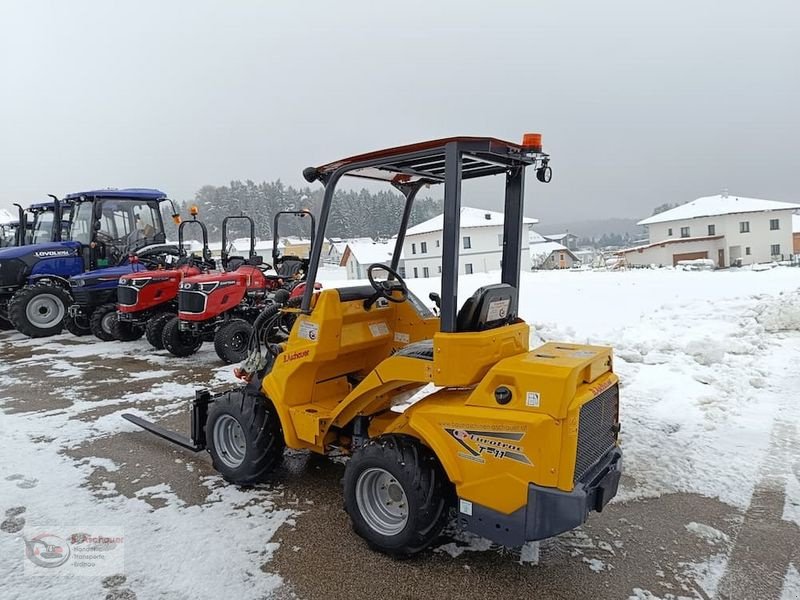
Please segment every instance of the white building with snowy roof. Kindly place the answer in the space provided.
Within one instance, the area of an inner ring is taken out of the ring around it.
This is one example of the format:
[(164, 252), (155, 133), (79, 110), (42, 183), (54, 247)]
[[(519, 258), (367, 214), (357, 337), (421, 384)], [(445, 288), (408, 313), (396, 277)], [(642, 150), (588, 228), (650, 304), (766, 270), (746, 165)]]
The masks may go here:
[[(347, 241), (339, 266), (345, 267), (348, 279), (367, 279), (367, 268), (373, 264), (379, 264), (390, 265), (395, 247), (395, 240), (381, 241), (363, 240), (357, 241)], [(398, 270), (401, 276), (404, 274), (402, 254)], [(382, 277), (386, 274), (381, 273), (378, 277)]]
[[(484, 273), (501, 269), (504, 213), (469, 207), (462, 207), (460, 212), (459, 259), (459, 272), (464, 274)], [(441, 275), (442, 253), (443, 214), (407, 229), (404, 242), (405, 276), (409, 278), (435, 277)], [(525, 216), (523, 223), (523, 235), (521, 241), (521, 270), (530, 270), (531, 264), (529, 245), (530, 228), (539, 221)]]
[(800, 204), (734, 196), (725, 194), (699, 198), (693, 201), (642, 220), (637, 224), (648, 226), (649, 243), (623, 250), (618, 253), (630, 265), (648, 265), (673, 266), (683, 260), (710, 259), (719, 268), (735, 265), (744, 265), (788, 259), (794, 253), (792, 229), (793, 213), (800, 208)]

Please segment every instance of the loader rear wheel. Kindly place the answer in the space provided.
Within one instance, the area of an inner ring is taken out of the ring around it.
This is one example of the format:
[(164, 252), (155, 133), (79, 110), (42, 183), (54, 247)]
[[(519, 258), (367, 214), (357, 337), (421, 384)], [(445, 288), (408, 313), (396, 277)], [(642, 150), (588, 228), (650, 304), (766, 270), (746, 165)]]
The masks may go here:
[(90, 334), (91, 332), (87, 319), (82, 316), (74, 316), (67, 314), (64, 319), (64, 328), (75, 336), (84, 336)]
[(112, 331), (115, 339), (125, 342), (139, 340), (144, 334), (144, 329), (129, 322), (119, 320), (118, 315), (115, 315), (112, 325)]
[(240, 485), (251, 485), (264, 481), (267, 477), (281, 462), (285, 445), (280, 420), (272, 404), (262, 395), (242, 390), (234, 390), (219, 397), (210, 405), (206, 426), (206, 439), (213, 466), (227, 481)]
[(91, 332), (99, 339), (103, 341), (115, 341), (113, 328), (116, 321), (116, 305), (112, 303), (108, 303), (99, 306), (93, 310), (89, 319), (89, 324)]
[(453, 496), (451, 485), (433, 452), (411, 436), (385, 435), (371, 440), (355, 452), (346, 467), (344, 481), (345, 508), (351, 519), (354, 531), (374, 549), (396, 557), (407, 557), (422, 551), (435, 540), (446, 523)]
[(63, 326), (63, 320), (67, 313), (67, 307), (72, 301), (70, 295), (63, 289), (54, 285), (36, 285), (24, 288), (15, 293), (10, 302), (8, 309), (10, 321), (20, 333), (32, 338), (47, 337), (61, 333)]
[(248, 354), (249, 341), (253, 331), (253, 325), (242, 319), (233, 319), (220, 326), (215, 335), (214, 340), (214, 345), (217, 355), (227, 364), (239, 363), (246, 359)]
[(164, 349), (163, 336), (164, 327), (175, 315), (171, 313), (163, 313), (156, 315), (148, 320), (145, 329), (145, 335), (147, 340), (153, 348), (160, 350), (160, 349)]
[(164, 347), (173, 355), (179, 357), (187, 357), (197, 352), (202, 345), (203, 341), (202, 337), (187, 331), (181, 331), (179, 327), (180, 321), (178, 317), (174, 316), (164, 325), (162, 339)]

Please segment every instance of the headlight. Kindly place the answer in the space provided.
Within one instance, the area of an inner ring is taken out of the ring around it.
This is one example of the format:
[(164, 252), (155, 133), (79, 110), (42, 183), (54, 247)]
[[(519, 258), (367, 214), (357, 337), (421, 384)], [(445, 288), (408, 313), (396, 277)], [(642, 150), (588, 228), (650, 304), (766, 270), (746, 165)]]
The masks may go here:
[(70, 280), (70, 283), (71, 287), (82, 287), (86, 285), (86, 280), (84, 279), (80, 279), (74, 280)]
[(218, 280), (213, 282), (205, 282), (196, 284), (196, 289), (205, 293), (209, 293), (216, 289), (219, 285)]
[[(150, 277), (147, 277), (143, 278), (131, 279), (131, 285), (132, 285), (138, 289), (140, 289), (146, 285), (152, 278)], [(120, 283), (122, 283), (122, 280), (120, 280)]]

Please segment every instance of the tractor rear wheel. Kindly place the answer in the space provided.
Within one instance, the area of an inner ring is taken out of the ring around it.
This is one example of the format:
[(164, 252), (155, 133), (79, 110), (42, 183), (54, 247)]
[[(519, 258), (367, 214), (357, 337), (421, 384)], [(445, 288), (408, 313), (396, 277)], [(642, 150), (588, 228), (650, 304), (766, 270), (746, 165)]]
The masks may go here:
[(24, 288), (15, 293), (9, 304), (9, 320), (19, 332), (29, 337), (36, 338), (51, 336), (60, 333), (63, 328), (63, 322), (67, 312), (67, 306), (73, 301), (67, 291), (55, 285), (37, 285)]
[(84, 336), (90, 334), (91, 330), (88, 322), (85, 318), (80, 316), (76, 317), (67, 314), (64, 319), (64, 328), (75, 336)]
[(164, 347), (173, 355), (179, 357), (187, 357), (197, 352), (202, 345), (203, 341), (202, 337), (187, 331), (181, 331), (179, 327), (180, 321), (178, 317), (174, 316), (164, 325), (162, 339)]
[(176, 316), (171, 313), (159, 313), (148, 320), (145, 329), (145, 335), (147, 340), (153, 348), (160, 350), (160, 349), (164, 349), (163, 336), (164, 327), (168, 321), (169, 321)]
[(90, 317), (89, 324), (91, 332), (98, 338), (103, 341), (115, 341), (114, 326), (116, 322), (116, 304), (108, 303), (95, 308)]
[(138, 340), (145, 334), (144, 329), (127, 321), (120, 321), (117, 312), (115, 315), (112, 325), (112, 331), (115, 339), (125, 342)]
[(238, 485), (251, 485), (264, 481), (282, 460), (285, 443), (279, 418), (273, 404), (262, 395), (242, 390), (233, 390), (219, 397), (210, 405), (206, 425), (206, 439), (213, 466), (225, 480)]
[(374, 549), (396, 557), (407, 557), (422, 551), (435, 540), (446, 523), (452, 500), (452, 487), (433, 452), (411, 436), (385, 435), (370, 440), (354, 453), (345, 470), (344, 483), (345, 508), (351, 519), (354, 531)]
[(252, 325), (248, 322), (242, 319), (233, 319), (220, 326), (215, 335), (214, 340), (214, 344), (215, 350), (219, 357), (227, 364), (239, 363), (247, 358), (249, 345), (249, 341), (253, 331)]

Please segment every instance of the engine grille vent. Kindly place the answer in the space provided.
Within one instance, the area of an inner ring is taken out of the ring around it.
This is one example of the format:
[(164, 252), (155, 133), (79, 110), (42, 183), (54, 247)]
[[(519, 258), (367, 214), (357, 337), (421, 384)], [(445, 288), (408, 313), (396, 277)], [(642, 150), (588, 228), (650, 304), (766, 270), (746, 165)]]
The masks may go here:
[(574, 477), (574, 482), (580, 481), (602, 457), (616, 445), (618, 434), (615, 428), (618, 413), (619, 391), (618, 385), (614, 385), (597, 396), (582, 406), (580, 411), (576, 463)]

